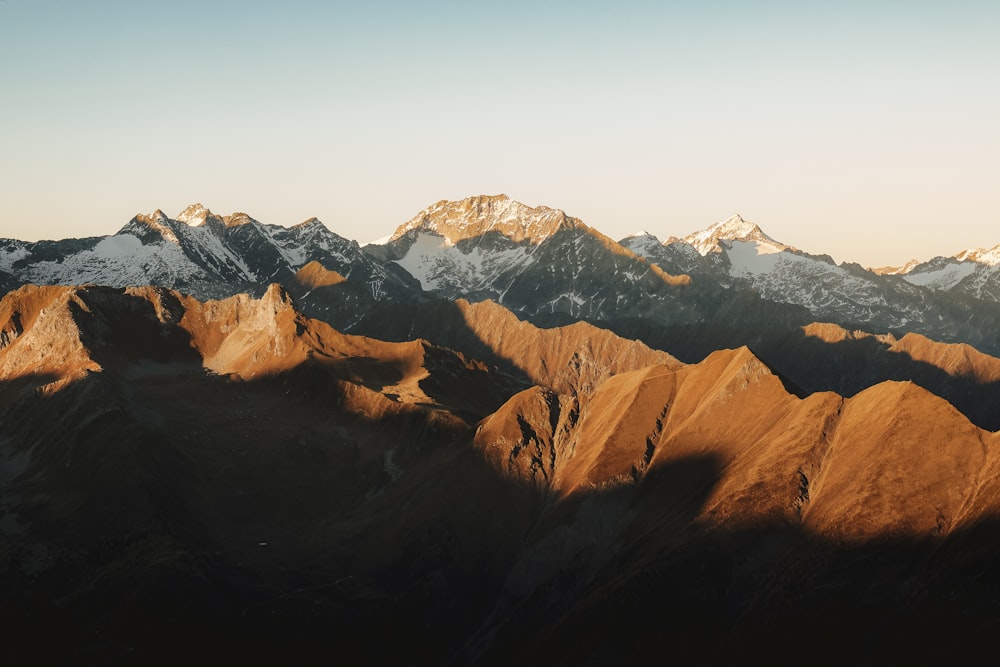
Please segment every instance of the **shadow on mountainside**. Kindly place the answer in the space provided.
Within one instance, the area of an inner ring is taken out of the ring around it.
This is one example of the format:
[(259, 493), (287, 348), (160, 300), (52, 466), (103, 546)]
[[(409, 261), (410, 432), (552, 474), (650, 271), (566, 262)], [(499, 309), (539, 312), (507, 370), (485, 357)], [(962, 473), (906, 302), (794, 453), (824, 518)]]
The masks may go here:
[[(743, 310), (749, 303), (735, 298), (711, 320), (696, 324), (664, 325), (642, 320), (593, 323), (623, 337), (639, 340), (653, 348), (665, 351), (687, 363), (697, 363), (716, 350), (747, 346), (779, 377), (789, 391), (801, 397), (817, 392), (830, 391), (849, 397), (886, 380), (911, 381), (948, 401), (977, 426), (992, 431), (1000, 430), (1000, 381), (981, 381), (973, 377), (954, 373), (926, 361), (915, 359), (904, 350), (893, 350), (874, 336), (830, 342), (808, 335), (804, 329), (809, 320), (807, 314), (778, 303), (753, 315), (756, 325), (734, 326), (734, 322), (747, 321)], [(956, 346), (950, 343), (935, 343), (941, 346)]]
[(499, 355), (478, 336), (469, 326), (462, 311), (454, 301), (443, 299), (430, 299), (427, 303), (393, 302), (383, 302), (378, 304), (351, 329), (351, 333), (391, 341), (400, 342), (422, 338), (431, 342), (460, 352), (467, 357), (480, 360), (498, 368), (510, 375), (525, 388), (532, 384), (529, 375), (512, 360)]
[[(833, 391), (847, 398), (886, 380), (911, 381), (948, 401), (977, 426), (992, 431), (1000, 430), (1000, 382), (981, 382), (972, 377), (953, 374), (931, 363), (915, 359), (903, 350), (892, 350), (875, 336), (831, 342), (806, 334), (797, 317), (780, 317), (787, 310), (779, 306), (774, 317), (765, 312), (758, 315), (768, 321), (767, 326), (749, 330), (720, 324), (668, 327), (642, 322), (595, 323), (623, 337), (630, 337), (689, 362), (696, 363), (715, 350), (747, 345), (764, 361), (790, 392), (802, 397), (821, 391)], [(453, 301), (437, 300), (424, 304), (384, 303), (375, 308), (355, 329), (357, 333), (382, 339), (402, 341), (418, 337), (460, 351), (469, 357), (483, 360), (504, 370), (526, 386), (532, 382), (529, 373), (512, 359), (498, 355), (466, 323), (464, 314)], [(724, 321), (729, 317), (721, 312), (719, 318)]]
[(0, 381), (0, 409), (6, 408), (15, 402), (23, 400), (27, 397), (32, 397), (37, 390), (59, 379), (55, 373), (32, 373), (6, 381)]
[(693, 301), (703, 304), (704, 316), (695, 322), (657, 322), (647, 318), (622, 318), (614, 320), (592, 322), (597, 326), (608, 329), (623, 337), (640, 340), (652, 347), (666, 351), (686, 363), (697, 363), (716, 350), (737, 348), (743, 346), (754, 348), (764, 341), (806, 325), (814, 320), (808, 310), (799, 306), (762, 300), (755, 292), (735, 289), (715, 290), (695, 282), (690, 288)]
[(538, 499), (502, 483), (468, 447), (458, 446), (472, 436), (465, 422), (440, 410), (398, 405), (378, 394), (310, 374), (292, 372), (252, 382), (233, 382), (217, 377), (155, 378), (126, 390), (112, 377), (90, 376), (53, 395), (35, 400), (15, 425), (4, 415), (3, 454), (26, 462), (3, 490), (4, 523), (2, 559), (3, 621), (16, 641), (1, 650), (12, 655), (148, 659), (162, 654), (192, 655), (206, 645), (226, 654), (251, 655), (270, 648), (279, 653), (366, 650), (354, 655), (395, 655), (440, 656), (456, 635), (469, 634), (494, 595)]
[(777, 663), (878, 664), (998, 656), (994, 633), (1000, 618), (1000, 529), (992, 520), (939, 536), (898, 536), (854, 544), (830, 542), (793, 523), (760, 523), (749, 509), (741, 524), (710, 525), (698, 516), (725, 469), (711, 454), (695, 455), (652, 468), (640, 480), (578, 493), (563, 499), (498, 474), (471, 445), (472, 428), (446, 411), (398, 404), (362, 387), (340, 382), (316, 368), (245, 382), (210, 376), (154, 376), (125, 390), (116, 374), (93, 374), (52, 395), (32, 395), (2, 417), (2, 455), (22, 457), (22, 470), (4, 484), (0, 583), (4, 657), (138, 663), (184, 657), (243, 658), (313, 657), (340, 660), (512, 664), (600, 664), (660, 660), (699, 664), (762, 657)]
[(915, 359), (907, 352), (894, 350), (874, 337), (828, 342), (797, 328), (784, 336), (763, 340), (752, 348), (756, 354), (771, 365), (777, 373), (785, 377), (805, 395), (821, 391), (832, 391), (846, 397), (851, 397), (867, 388), (888, 380), (910, 381), (946, 400), (978, 427), (991, 431), (1000, 430), (1000, 381), (983, 382), (975, 378), (951, 373), (931, 363)]
[(184, 313), (185, 307), (174, 293), (165, 289), (145, 288), (157, 298), (155, 305), (148, 297), (117, 289), (93, 287), (85, 290), (86, 302), (69, 301), (68, 305), (71, 315), (79, 330), (81, 340), (92, 358), (104, 368), (113, 369), (124, 364), (135, 366), (138, 361), (173, 367), (175, 371), (185, 366), (188, 370), (200, 372), (202, 361), (189, 332), (177, 325)]

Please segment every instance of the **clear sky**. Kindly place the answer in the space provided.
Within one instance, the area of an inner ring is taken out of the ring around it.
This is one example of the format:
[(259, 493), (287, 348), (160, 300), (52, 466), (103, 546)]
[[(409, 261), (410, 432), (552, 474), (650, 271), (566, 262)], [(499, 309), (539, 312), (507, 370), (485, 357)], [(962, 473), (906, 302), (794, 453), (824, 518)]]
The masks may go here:
[(784, 243), (868, 265), (891, 264), (1000, 243), (1000, 7), (996, 0), (841, 2), (667, 1), (341, 2), (0, 0), (0, 236), (31, 240), (114, 233), (137, 212), (176, 212), (198, 201), (220, 214), (243, 210), (263, 222), (290, 225), (316, 215), (337, 233), (363, 242), (385, 235), (436, 200), (503, 192), (527, 204), (560, 208), (615, 238), (644, 228), (662, 238), (685, 235), (738, 212)]

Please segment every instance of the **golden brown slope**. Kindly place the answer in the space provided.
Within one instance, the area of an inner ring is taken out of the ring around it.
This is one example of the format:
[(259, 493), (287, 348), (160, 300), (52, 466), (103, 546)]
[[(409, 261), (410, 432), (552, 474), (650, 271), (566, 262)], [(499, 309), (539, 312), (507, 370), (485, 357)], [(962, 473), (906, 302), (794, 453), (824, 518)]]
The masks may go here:
[(809, 485), (810, 503), (803, 516), (805, 525), (819, 534), (840, 539), (856, 540), (884, 537), (944, 535), (951, 529), (954, 519), (975, 489), (975, 482), (986, 461), (984, 434), (948, 403), (912, 383), (887, 382), (875, 386), (846, 401), (818, 473)]
[(561, 393), (592, 393), (607, 377), (656, 364), (677, 368), (684, 365), (668, 353), (650, 348), (641, 342), (623, 338), (607, 330), (582, 322), (563, 327), (541, 328), (520, 319), (509, 310), (491, 301), (474, 303), (461, 299), (455, 302), (467, 328), (496, 355), (507, 360), (523, 372), (534, 383)]
[(1000, 359), (980, 352), (967, 345), (938, 342), (918, 334), (907, 334), (898, 340), (891, 334), (876, 335), (860, 331), (851, 331), (831, 323), (813, 323), (794, 332), (763, 340), (753, 349), (802, 394), (818, 391), (833, 391), (845, 396), (852, 396), (883, 381), (911, 381), (948, 401), (979, 427), (992, 431), (1000, 428)]
[(56, 388), (91, 371), (101, 370), (99, 364), (90, 357), (83, 345), (73, 320), (71, 303), (79, 307), (85, 307), (74, 290), (68, 288), (27, 285), (6, 295), (0, 302), (0, 382), (8, 382), (33, 376), (46, 378), (44, 383), (54, 383), (51, 388)]
[(0, 300), (0, 382), (44, 375), (47, 383), (59, 379), (59, 386), (92, 372), (115, 368), (129, 375), (207, 371), (244, 380), (278, 375), (309, 364), (321, 364), (335, 377), (379, 393), (393, 401), (432, 405), (444, 400), (462, 413), (482, 417), (513, 392), (508, 379), (487, 380), (485, 366), (422, 340), (396, 343), (343, 334), (323, 322), (305, 317), (297, 310), (289, 295), (279, 285), (271, 285), (259, 300), (244, 294), (217, 301), (204, 302), (163, 288), (43, 287), (26, 286)]
[(1000, 381), (1000, 359), (980, 352), (968, 344), (960, 343), (942, 343), (915, 333), (908, 333), (890, 347), (890, 352), (907, 355), (917, 362), (922, 362), (942, 370), (954, 377), (965, 378), (980, 384), (992, 383)]
[(934, 340), (917, 333), (908, 333), (898, 340), (891, 334), (878, 335), (856, 330), (850, 331), (833, 323), (813, 323), (801, 328), (805, 336), (831, 344), (866, 341), (894, 355), (905, 355), (910, 359), (940, 370), (954, 377), (966, 378), (980, 384), (1000, 381), (1000, 359), (981, 352), (965, 343), (946, 343)]
[(546, 487), (552, 483), (558, 451), (563, 447), (567, 434), (576, 419), (576, 400), (536, 386), (515, 394), (495, 412), (482, 421), (476, 431), (475, 444), (493, 468), (510, 479), (527, 481), (536, 486)]
[(312, 290), (321, 287), (326, 287), (341, 284), (347, 279), (336, 271), (330, 270), (325, 267), (319, 262), (314, 260), (308, 263), (296, 272), (295, 277), (295, 282), (301, 287)]
[(664, 466), (693, 457), (710, 456), (721, 471), (704, 503), (703, 519), (712, 523), (748, 523), (772, 520), (795, 521), (799, 511), (800, 480), (797, 470), (808, 465), (816, 448), (822, 446), (831, 418), (839, 406), (841, 398), (833, 394), (818, 394), (803, 401), (787, 392), (780, 380), (746, 348), (716, 352), (701, 363), (678, 372), (678, 390), (652, 465)]
[[(610, 378), (595, 392), (574, 420), (559, 412), (560, 432), (546, 426), (554, 412), (536, 409), (542, 401), (513, 400), (481, 424), (475, 441), (494, 465), (511, 451), (532, 447), (551, 456), (549, 484), (562, 497), (635, 483), (655, 497), (659, 483), (658, 471), (699, 457), (712, 460), (718, 472), (690, 491), (701, 498), (696, 520), (705, 525), (738, 527), (768, 524), (801, 524), (816, 534), (842, 541), (905, 535), (922, 537), (947, 533), (977, 490), (977, 481), (989, 460), (987, 446), (995, 437), (975, 427), (947, 402), (911, 383), (886, 382), (846, 400), (828, 391), (801, 399), (789, 393), (778, 378), (746, 348), (717, 352), (698, 364), (679, 369), (655, 366)], [(549, 394), (544, 405), (557, 405), (557, 399)]]

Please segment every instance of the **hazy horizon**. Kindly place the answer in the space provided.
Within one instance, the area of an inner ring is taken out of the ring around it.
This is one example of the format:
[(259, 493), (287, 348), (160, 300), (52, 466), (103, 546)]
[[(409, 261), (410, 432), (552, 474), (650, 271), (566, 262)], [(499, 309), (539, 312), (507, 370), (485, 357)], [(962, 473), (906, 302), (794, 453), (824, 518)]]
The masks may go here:
[(340, 235), (364, 242), (383, 237), (435, 201), (502, 192), (528, 205), (559, 208), (615, 239), (644, 229), (662, 238), (682, 236), (738, 213), (786, 244), (874, 267), (1000, 244), (1000, 230), (990, 214), (1000, 208), (1000, 132), (999, 45), (994, 37), (1000, 6), (968, 0), (938, 7), (926, 2), (840, 3), (835, 7), (788, 2), (600, 3), (339, 3), (183, 2), (145, 7), (106, 1), (87, 3), (0, 1), (0, 81), (8, 93), (3, 110), (1, 236), (34, 240), (114, 233), (135, 214), (160, 209), (172, 216), (196, 201), (222, 215), (243, 210), (262, 222), (289, 226), (315, 216)]

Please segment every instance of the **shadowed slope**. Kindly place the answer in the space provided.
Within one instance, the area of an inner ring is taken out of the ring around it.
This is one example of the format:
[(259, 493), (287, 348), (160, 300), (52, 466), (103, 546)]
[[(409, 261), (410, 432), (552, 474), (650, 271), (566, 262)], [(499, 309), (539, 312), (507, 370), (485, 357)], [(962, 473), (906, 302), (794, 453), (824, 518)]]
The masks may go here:
[(846, 396), (852, 396), (871, 386), (888, 380), (911, 381), (947, 400), (977, 425), (988, 430), (1000, 429), (1000, 359), (981, 353), (968, 345), (938, 342), (917, 334), (909, 334), (898, 340), (891, 335), (875, 335), (861, 331), (851, 331), (830, 323), (814, 323), (793, 332), (765, 339), (754, 345), (755, 351), (802, 392), (833, 391)]
[(357, 332), (389, 340), (407, 340), (417, 337), (460, 351), (469, 356), (487, 361), (522, 376), (526, 382), (564, 393), (590, 394), (607, 378), (616, 374), (656, 364), (677, 367), (683, 365), (668, 353), (653, 349), (638, 341), (623, 338), (607, 330), (582, 322), (563, 327), (541, 328), (519, 318), (508, 309), (491, 301), (472, 303), (462, 299), (454, 302), (439, 300), (418, 306), (395, 304), (383, 305), (357, 327)]
[(526, 374), (531, 381), (559, 392), (591, 393), (606, 379), (619, 373), (638, 369), (655, 364), (676, 368), (683, 365), (666, 352), (654, 350), (640, 342), (622, 338), (608, 331), (583, 322), (561, 327), (543, 329), (518, 319), (512, 312), (490, 301), (473, 304), (460, 299), (456, 305), (470, 331), (474, 334), (496, 355), (511, 362)]
[(497, 376), (487, 381), (485, 365), (419, 340), (396, 344), (340, 333), (325, 323), (302, 316), (284, 290), (273, 284), (259, 300), (242, 294), (224, 300), (203, 302), (162, 288), (25, 287), (0, 300), (4, 346), (0, 350), (0, 381), (14, 381), (21, 376), (50, 373), (68, 381), (108, 368), (131, 377), (154, 374), (211, 372), (245, 380), (285, 372), (311, 364), (322, 364), (336, 377), (380, 392), (390, 400), (437, 405), (439, 397), (462, 414), (479, 419), (520, 388), (510, 377)]

